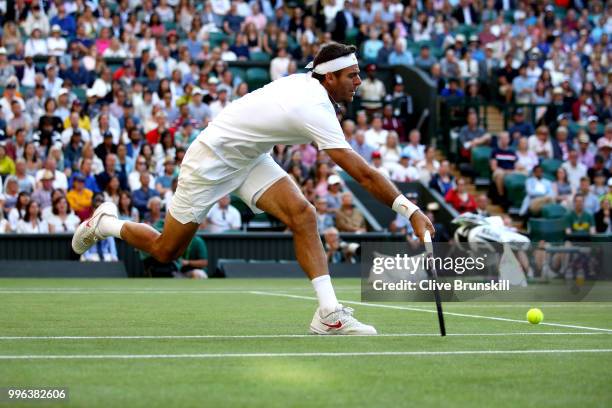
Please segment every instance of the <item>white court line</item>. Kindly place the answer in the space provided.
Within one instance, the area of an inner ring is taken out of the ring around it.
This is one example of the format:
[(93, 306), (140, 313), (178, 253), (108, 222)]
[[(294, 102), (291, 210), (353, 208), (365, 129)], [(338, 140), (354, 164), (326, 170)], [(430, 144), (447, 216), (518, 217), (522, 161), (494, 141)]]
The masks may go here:
[[(220, 290), (211, 289), (197, 290), (154, 290), (140, 289), (136, 290), (108, 289), (94, 289), (90, 290), (86, 289), (32, 289), (0, 290), (0, 295), (3, 294), (251, 294), (254, 288), (248, 289)], [(338, 288), (335, 292), (352, 293), (360, 293), (360, 290)], [(292, 291), (312, 291), (312, 288), (305, 288), (303, 289), (295, 289)], [(256, 289), (263, 291), (275, 291), (279, 289)], [(284, 292), (288, 291), (284, 289), (280, 289)]]
[[(310, 334), (284, 334), (238, 335), (124, 335), (92, 336), (0, 336), (0, 340), (98, 340), (130, 340), (187, 339), (269, 339), (287, 338), (334, 339), (348, 339), (358, 337), (369, 337), (373, 338), (386, 337), (439, 337), (439, 333), (387, 333), (374, 336), (368, 335), (334, 336), (322, 336)], [(507, 333), (458, 333), (446, 334), (450, 336), (460, 337), (473, 336), (552, 336), (568, 336), (612, 335), (612, 333), (598, 332), (509, 332)]]
[(438, 356), (461, 355), (504, 355), (527, 354), (564, 354), (587, 353), (611, 353), (612, 349), (539, 349), (541, 350), (470, 350), (448, 351), (390, 351), (368, 352), (313, 352), (297, 353), (293, 352), (279, 353), (216, 353), (194, 354), (128, 354), (74, 355), (0, 355), (0, 360), (64, 360), (87, 359), (198, 359), (225, 358), (264, 358), (287, 357), (356, 357), (379, 356)]
[[(338, 301), (342, 303), (365, 306), (401, 310), (405, 310), (432, 313), (436, 313), (438, 311), (406, 306), (402, 306), (379, 304), (369, 303), (356, 301), (340, 300)], [(529, 324), (526, 320), (521, 320), (497, 317), (461, 313), (451, 312), (444, 312), (445, 315), (491, 320)], [(541, 325), (557, 327), (580, 329), (607, 332), (612, 333), (612, 329), (601, 328), (555, 323), (542, 322)], [(284, 297), (291, 298), (309, 300), (317, 300), (317, 298), (315, 297), (277, 293), (270, 292), (252, 291), (251, 293), (259, 295)]]

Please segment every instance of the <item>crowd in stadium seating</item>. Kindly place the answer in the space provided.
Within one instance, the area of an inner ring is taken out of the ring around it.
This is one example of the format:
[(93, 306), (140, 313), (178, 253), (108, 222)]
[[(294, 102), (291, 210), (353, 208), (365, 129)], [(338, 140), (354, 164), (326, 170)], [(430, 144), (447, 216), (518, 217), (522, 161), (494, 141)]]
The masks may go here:
[[(345, 133), (353, 148), (384, 175), (398, 182), (421, 180), (442, 193), (457, 210), (477, 210), (477, 200), (462, 188), (466, 180), (454, 180), (449, 162), (436, 160), (434, 147), (422, 145), (409, 88), (398, 75), (387, 85), (378, 78), (377, 65), (414, 65), (431, 75), (442, 98), (476, 104), (487, 102), (540, 104), (516, 110), (506, 134), (493, 135), (481, 125), (478, 109), (467, 114), (466, 124), (459, 132), (459, 158), (468, 163), (476, 147), (493, 147), (491, 166), (496, 201), (506, 204), (505, 180), (518, 172), (529, 176), (523, 213), (536, 213), (551, 200), (573, 210), (572, 230), (594, 228), (594, 221), (578, 212), (577, 196), (585, 196), (585, 214), (595, 213), (596, 231), (612, 232), (609, 203), (601, 205), (601, 197), (612, 198), (607, 188), (612, 148), (612, 98), (610, 74), (612, 10), (599, 1), (436, 0), (403, 2), (396, 0), (336, 0), (296, 2), (210, 0), (33, 1), (16, 0), (12, 9), (0, 9), (1, 32), (0, 55), (0, 158), (4, 216), (0, 230), (23, 232), (72, 231), (80, 220), (91, 215), (94, 193), (119, 205), (121, 218), (156, 223), (163, 216), (176, 185), (178, 170), (186, 150), (200, 132), (226, 105), (269, 80), (300, 71), (323, 43), (333, 40), (357, 44), (366, 75), (359, 92), (361, 108), (352, 119), (339, 116)], [(334, 227), (341, 231), (366, 231), (363, 216), (353, 205), (326, 154), (309, 145), (290, 147), (276, 146), (273, 154), (318, 209), (321, 230)], [(240, 222), (224, 197), (208, 218), (210, 230), (240, 229)], [(542, 159), (557, 159), (563, 163), (553, 182), (537, 176)], [(268, 72), (227, 65), (232, 61), (270, 62)], [(214, 226), (226, 207), (234, 216), (225, 226)]]

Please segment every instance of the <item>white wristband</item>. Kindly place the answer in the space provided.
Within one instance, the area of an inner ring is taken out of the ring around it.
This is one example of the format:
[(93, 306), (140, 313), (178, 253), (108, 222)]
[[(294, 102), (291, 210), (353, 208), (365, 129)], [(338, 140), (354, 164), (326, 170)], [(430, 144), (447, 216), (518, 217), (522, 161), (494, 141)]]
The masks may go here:
[(400, 194), (394, 201), (392, 205), (392, 209), (399, 214), (407, 218), (408, 220), (412, 216), (414, 212), (419, 210), (419, 207), (413, 203), (407, 198), (404, 195)]

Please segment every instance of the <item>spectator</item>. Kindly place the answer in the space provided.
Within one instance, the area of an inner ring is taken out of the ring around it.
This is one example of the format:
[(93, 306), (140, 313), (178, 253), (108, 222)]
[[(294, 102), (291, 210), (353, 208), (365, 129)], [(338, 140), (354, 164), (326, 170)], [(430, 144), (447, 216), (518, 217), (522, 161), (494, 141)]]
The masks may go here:
[(595, 220), (592, 214), (584, 209), (584, 196), (580, 194), (576, 194), (574, 198), (574, 207), (573, 211), (569, 212), (567, 216), (567, 223), (566, 234), (572, 234), (578, 236), (584, 236), (591, 235), (596, 233)]
[(574, 192), (568, 180), (567, 173), (561, 166), (556, 172), (555, 179), (552, 184), (553, 193), (556, 202), (568, 208), (572, 207), (571, 206), (571, 202)]
[(65, 39), (61, 37), (61, 29), (59, 25), (53, 25), (51, 29), (51, 36), (47, 38), (47, 49), (49, 55), (62, 56), (66, 52), (67, 48), (67, 43)]
[(537, 156), (533, 151), (529, 150), (528, 139), (524, 137), (518, 139), (517, 149), (515, 153), (516, 155), (515, 170), (526, 175), (531, 173), (532, 169), (538, 164), (539, 160)]
[(342, 193), (341, 205), (336, 214), (336, 228), (342, 232), (352, 232), (357, 233), (366, 232), (365, 220), (361, 212), (354, 207), (352, 194), (350, 192)]
[(26, 205), (24, 217), (18, 221), (16, 232), (19, 233), (31, 234), (44, 233), (54, 233), (54, 228), (41, 218), (41, 214), (39, 206), (37, 202), (32, 200)]
[(35, 189), (33, 195), (32, 193), (31, 199), (37, 202), (41, 210), (44, 210), (52, 205), (51, 195), (53, 188), (54, 174), (48, 170), (44, 170), (42, 176), (40, 180), (41, 186)]
[(431, 67), (437, 62), (435, 58), (431, 55), (429, 46), (425, 44), (421, 46), (420, 51), (420, 55), (415, 58), (414, 65), (419, 68), (427, 72), (431, 72)]
[(156, 179), (156, 189), (162, 196), (172, 189), (172, 184), (174, 180), (177, 176), (175, 166), (175, 162), (172, 156), (167, 156), (163, 163), (164, 167), (163, 174)]
[[(448, 80), (452, 78), (458, 78), (460, 75), (460, 70), (458, 62), (456, 60), (456, 55), (452, 49), (446, 49), (445, 56), (440, 62), (441, 73), (442, 77)], [(455, 85), (457, 84), (455, 81)]]
[[(94, 193), (100, 192), (100, 189), (97, 183), (96, 178), (92, 171), (92, 160), (87, 158), (83, 157), (80, 162), (79, 172), (77, 174), (84, 178), (85, 182), (85, 187), (90, 190)], [(74, 177), (74, 174), (68, 184), (68, 185), (72, 185)]]
[(81, 221), (71, 210), (67, 200), (64, 196), (60, 196), (53, 201), (52, 208), (52, 215), (47, 219), (48, 223), (53, 229), (55, 233), (61, 233), (74, 232), (76, 228), (80, 223)]
[(388, 170), (383, 166), (381, 153), (379, 151), (375, 151), (372, 153), (371, 160), (371, 166), (375, 168), (378, 171), (384, 176), (389, 179), (390, 179), (390, 174)]
[(387, 135), (386, 141), (385, 145), (380, 148), (380, 152), (382, 157), (383, 165), (385, 167), (391, 172), (397, 167), (402, 152), (399, 143), (398, 137), (396, 132), (390, 131)]
[(128, 221), (139, 222), (140, 219), (138, 210), (133, 206), (131, 195), (128, 191), (121, 191), (118, 205), (119, 219)]
[(287, 75), (289, 66), (291, 60), (285, 48), (280, 48), (277, 53), (276, 57), (271, 60), (270, 65), (270, 76), (273, 81)]
[(533, 175), (526, 180), (526, 195), (523, 201), (520, 211), (520, 215), (524, 215), (529, 212), (532, 214), (539, 214), (542, 207), (547, 204), (551, 203), (555, 201), (553, 188), (551, 182), (543, 177), (544, 172), (541, 166), (538, 165), (533, 168), (532, 174)]
[(553, 152), (553, 156), (555, 159), (563, 161), (568, 160), (569, 156), (569, 152), (573, 149), (573, 144), (568, 138), (568, 129), (563, 126), (559, 126), (556, 130), (556, 138), (552, 142)]
[(423, 160), (416, 162), (415, 166), (419, 173), (419, 179), (427, 185), (431, 180), (434, 174), (438, 172), (440, 167), (439, 161), (435, 159), (436, 150), (434, 146), (428, 146), (425, 151), (425, 157)]
[(429, 187), (436, 191), (444, 197), (450, 190), (456, 188), (454, 177), (450, 171), (450, 164), (448, 160), (443, 160), (440, 164), (440, 168), (436, 174), (434, 174), (429, 184)]
[(382, 126), (384, 130), (393, 131), (397, 134), (399, 141), (405, 141), (405, 133), (403, 121), (398, 117), (394, 116), (394, 110), (393, 105), (389, 104), (385, 104), (383, 111), (383, 120)]
[(591, 190), (590, 179), (587, 177), (581, 177), (579, 187), (576, 194), (579, 194), (583, 196), (583, 207), (585, 211), (594, 214), (599, 210), (600, 204), (599, 199)]
[(85, 179), (82, 174), (77, 173), (72, 177), (73, 187), (67, 194), (66, 197), (70, 206), (80, 218), (82, 220), (88, 219), (92, 212), (92, 204), (93, 192), (89, 189), (85, 188)]
[(8, 175), (14, 175), (16, 171), (15, 168), (15, 164), (12, 158), (7, 155), (6, 146), (4, 142), (0, 142), (0, 176), (4, 177)]
[(341, 205), (342, 187), (342, 183), (340, 178), (337, 174), (333, 174), (328, 177), (327, 181), (328, 191), (325, 197), (327, 202), (327, 210), (331, 212), (335, 212), (339, 209)]
[(594, 216), (596, 233), (612, 234), (612, 220), (611, 205), (609, 199), (603, 199), (601, 202), (601, 206), (599, 210)]
[(479, 194), (476, 199), (476, 208), (474, 212), (474, 213), (483, 217), (488, 217), (491, 215), (490, 214), (488, 210), (489, 200), (486, 194)]
[(120, 187), (120, 183), (118, 175), (114, 175), (110, 177), (110, 178), (103, 192), (105, 201), (109, 202), (113, 202), (116, 206), (119, 204), (121, 188)]
[(105, 170), (101, 173), (95, 176), (96, 184), (100, 191), (104, 191), (112, 178), (115, 177), (118, 179), (120, 189), (125, 190), (129, 188), (128, 186), (126, 174), (122, 172), (117, 172), (117, 156), (113, 153), (106, 155), (105, 160)]
[(388, 63), (389, 56), (394, 51), (393, 42), (393, 37), (388, 33), (384, 33), (382, 36), (383, 45), (378, 51), (376, 58), (376, 64), (383, 65)]
[[(26, 209), (30, 201), (30, 195), (25, 192), (19, 192), (13, 208), (11, 208), (8, 215), (8, 219), (10, 230), (14, 232), (17, 231), (19, 221), (23, 219), (26, 214)], [(9, 176), (7, 179), (5, 190), (9, 190), (8, 186), (9, 186), (11, 180), (14, 180), (14, 177)]]
[(478, 116), (475, 110), (471, 109), (468, 113), (466, 125), (462, 127), (459, 133), (459, 138), (462, 148), (461, 154), (465, 158), (470, 157), (470, 152), (472, 148), (476, 146), (487, 145), (490, 143), (491, 135), (478, 125)]
[(363, 158), (370, 163), (372, 157), (372, 153), (377, 149), (375, 147), (367, 143), (365, 136), (364, 130), (357, 130), (353, 138), (350, 142), (352, 148)]
[(595, 155), (591, 146), (591, 141), (586, 133), (580, 132), (577, 137), (578, 141), (578, 160), (588, 168), (592, 168), (595, 163)]
[(535, 81), (527, 75), (527, 66), (524, 64), (519, 67), (518, 76), (515, 77), (512, 82), (513, 93), (515, 94), (517, 103), (533, 103), (534, 95)]
[(219, 90), (217, 100), (211, 102), (210, 107), (212, 118), (214, 118), (227, 106), (231, 103), (229, 99), (227, 89), (223, 88)]
[(517, 108), (514, 113), (513, 121), (513, 125), (508, 129), (508, 133), (513, 136), (517, 132), (521, 134), (524, 137), (528, 137), (534, 134), (534, 130), (533, 126), (529, 123), (525, 121), (525, 112), (523, 108)]
[(324, 197), (317, 197), (315, 204), (316, 211), (317, 215), (317, 223), (319, 232), (324, 231), (328, 228), (334, 227), (335, 223), (334, 214), (329, 212), (327, 207), (328, 205), (327, 199)]
[(383, 125), (381, 114), (375, 113), (373, 116), (371, 128), (365, 132), (365, 137), (366, 143), (379, 149), (386, 143), (387, 137), (389, 132), (383, 128), (382, 123)]
[(16, 172), (15, 176), (17, 180), (18, 186), (18, 191), (24, 191), (31, 194), (34, 190), (36, 183), (35, 179), (31, 175), (27, 174), (26, 169), (26, 164), (24, 158), (20, 158), (16, 160), (15, 165)]
[(208, 256), (206, 244), (202, 238), (196, 235), (191, 241), (184, 254), (179, 258), (180, 266), (179, 271), (184, 277), (194, 279), (201, 279), (208, 278), (207, 270), (208, 264)]
[(208, 226), (208, 230), (213, 233), (220, 233), (232, 230), (240, 230), (242, 223), (242, 218), (240, 212), (230, 204), (230, 199), (229, 194), (223, 197), (212, 207), (207, 216)]
[(411, 52), (406, 49), (406, 44), (404, 39), (397, 39), (394, 45), (394, 49), (389, 56), (388, 61), (389, 65), (400, 65), (408, 67), (414, 65), (414, 59)]
[(366, 74), (368, 76), (364, 79), (357, 92), (362, 99), (362, 104), (363, 108), (370, 113), (373, 113), (382, 108), (382, 101), (386, 93), (384, 85), (382, 81), (376, 78), (376, 65), (370, 63), (366, 68)]
[(360, 245), (353, 243), (349, 244), (340, 240), (338, 229), (332, 227), (323, 231), (327, 260), (329, 264), (344, 263), (357, 263), (356, 252)]
[(586, 166), (578, 161), (578, 152), (575, 150), (571, 150), (569, 153), (568, 160), (562, 164), (562, 166), (568, 174), (568, 179), (574, 191), (578, 190), (581, 178), (587, 175), (587, 170)]
[(141, 219), (144, 219), (148, 211), (148, 203), (150, 198), (160, 196), (156, 189), (150, 187), (151, 178), (148, 172), (144, 171), (145, 172), (140, 173), (140, 188), (133, 191), (132, 197), (134, 206), (138, 209)]
[(418, 170), (411, 164), (410, 157), (406, 152), (402, 152), (400, 158), (399, 163), (393, 167), (390, 171), (391, 175), (391, 180), (402, 183), (408, 182), (412, 182), (418, 180), (419, 176)]
[(474, 198), (471, 194), (467, 192), (466, 187), (466, 183), (465, 179), (461, 178), (457, 180), (456, 187), (449, 190), (445, 196), (445, 201), (452, 205), (457, 211), (461, 213), (468, 212), (474, 212), (477, 207), (476, 202)]
[(150, 225), (154, 226), (161, 221), (163, 221), (162, 204), (163, 206), (162, 199), (158, 196), (151, 196), (148, 201), (146, 207), (148, 211), (147, 211), (144, 222)]
[(402, 152), (409, 156), (413, 163), (417, 163), (425, 159), (425, 146), (420, 143), (421, 139), (421, 132), (417, 129), (412, 129), (409, 134), (409, 142), (404, 148)]
[(504, 180), (507, 175), (514, 172), (517, 159), (515, 152), (510, 147), (510, 137), (508, 132), (501, 132), (498, 137), (497, 146), (492, 152), (490, 162), (490, 166), (493, 180), (495, 184), (497, 193), (501, 199), (505, 196), (504, 184)]
[(64, 191), (68, 191), (68, 183), (66, 175), (62, 172), (57, 169), (57, 163), (56, 159), (52, 157), (48, 157), (45, 163), (44, 168), (37, 171), (36, 174), (36, 180), (40, 181), (42, 177), (46, 170), (50, 171), (54, 176), (53, 187), (55, 189), (60, 189)]
[(539, 158), (544, 159), (553, 158), (553, 150), (552, 143), (549, 137), (549, 128), (545, 126), (541, 126), (536, 129), (536, 133), (528, 138), (528, 142), (529, 150), (535, 153)]

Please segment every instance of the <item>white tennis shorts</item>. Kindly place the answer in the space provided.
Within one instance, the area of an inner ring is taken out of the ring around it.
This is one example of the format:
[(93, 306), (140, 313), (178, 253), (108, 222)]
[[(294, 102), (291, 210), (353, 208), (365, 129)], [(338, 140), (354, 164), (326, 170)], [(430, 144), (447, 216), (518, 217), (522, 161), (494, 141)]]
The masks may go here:
[(193, 222), (199, 224), (204, 220), (212, 206), (224, 196), (233, 192), (242, 200), (256, 213), (264, 212), (256, 207), (256, 202), (269, 187), (287, 174), (273, 159), (270, 154), (264, 154), (259, 157), (249, 166), (238, 169), (232, 168), (225, 163), (205, 144), (196, 139), (187, 151), (181, 165), (177, 189), (173, 197), (169, 210), (170, 214), (182, 224)]

